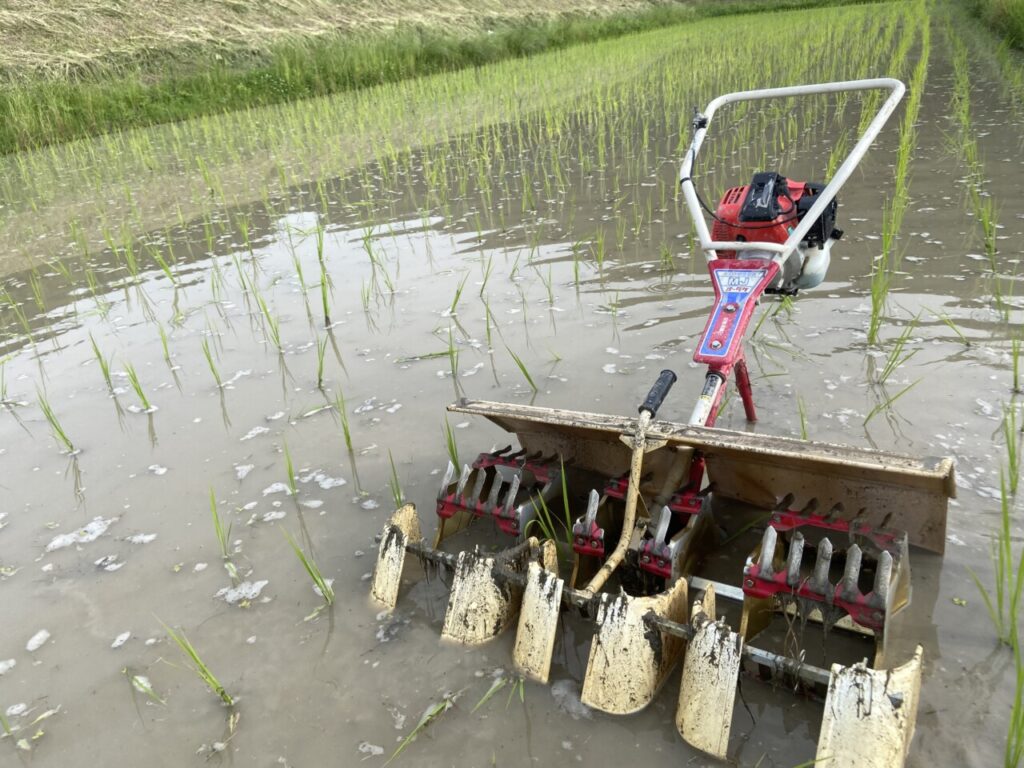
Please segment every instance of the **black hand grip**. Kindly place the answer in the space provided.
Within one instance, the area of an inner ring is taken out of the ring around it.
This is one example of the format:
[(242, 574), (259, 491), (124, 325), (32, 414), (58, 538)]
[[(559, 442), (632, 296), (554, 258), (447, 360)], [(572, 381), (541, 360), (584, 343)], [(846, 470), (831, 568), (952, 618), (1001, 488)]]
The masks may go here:
[(647, 411), (653, 419), (668, 393), (677, 379), (676, 375), (673, 371), (665, 369), (661, 372), (657, 380), (650, 390), (646, 398), (638, 410), (643, 411)]

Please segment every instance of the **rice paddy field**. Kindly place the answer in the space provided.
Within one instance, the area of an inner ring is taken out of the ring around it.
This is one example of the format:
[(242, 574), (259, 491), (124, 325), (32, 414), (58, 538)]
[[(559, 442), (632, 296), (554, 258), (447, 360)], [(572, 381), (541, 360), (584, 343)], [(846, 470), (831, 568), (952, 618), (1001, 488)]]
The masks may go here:
[[(504, 442), (495, 427), (444, 414), (457, 396), (630, 415), (662, 367), (681, 376), (659, 416), (685, 422), (704, 377), (690, 359), (713, 295), (676, 184), (693, 109), (730, 90), (890, 75), (908, 82), (908, 96), (840, 197), (839, 226), (845, 230), (825, 284), (793, 300), (765, 300), (747, 351), (761, 421), (747, 428), (738, 398), (728, 399), (719, 426), (957, 459), (958, 482), (944, 557), (913, 551), (914, 602), (889, 639), (894, 660), (925, 646), (925, 683), (909, 765), (1017, 766), (1024, 748), (1024, 687), (1014, 575), (1022, 544), (1019, 474), (1022, 319), (1021, 107), (1020, 66), (947, 4), (917, 1), (719, 18), (326, 98), (116, 134), (0, 157), (0, 699), (0, 765), (420, 765), (712, 765), (676, 735), (677, 674), (644, 712), (620, 719), (589, 710), (578, 699), (591, 634), (568, 621), (555, 649), (551, 686), (523, 683), (511, 671), (511, 636), (472, 652), (439, 644), (446, 585), (415, 571), (393, 615), (371, 608), (367, 594), (380, 529), (400, 499), (415, 501), (430, 529), (434, 496), (451, 452), (465, 461)], [(722, 110), (704, 147), (697, 185), (709, 202), (767, 168), (799, 180), (827, 180), (880, 102), (852, 94)], [(822, 706), (789, 691), (745, 679), (729, 751), (737, 765), (790, 768), (813, 759)]]

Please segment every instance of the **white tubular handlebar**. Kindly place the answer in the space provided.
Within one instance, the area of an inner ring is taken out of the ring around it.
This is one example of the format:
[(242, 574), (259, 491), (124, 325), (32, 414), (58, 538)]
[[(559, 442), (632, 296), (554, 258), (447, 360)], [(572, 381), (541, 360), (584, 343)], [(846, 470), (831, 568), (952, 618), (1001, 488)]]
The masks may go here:
[[(895, 109), (905, 92), (904, 83), (892, 77), (848, 81), (737, 92), (719, 96), (709, 103), (697, 126), (689, 149), (684, 158), (680, 173), (680, 182), (687, 206), (697, 231), (701, 246), (708, 260), (715, 258), (715, 250), (749, 251), (754, 250), (774, 252), (773, 259), (782, 264), (797, 247), (853, 172)], [(730, 242), (712, 241), (691, 178), (694, 163), (715, 112), (722, 106), (736, 102), (853, 91), (873, 90), (888, 89), (889, 95), (840, 167), (784, 244), (761, 242)]]

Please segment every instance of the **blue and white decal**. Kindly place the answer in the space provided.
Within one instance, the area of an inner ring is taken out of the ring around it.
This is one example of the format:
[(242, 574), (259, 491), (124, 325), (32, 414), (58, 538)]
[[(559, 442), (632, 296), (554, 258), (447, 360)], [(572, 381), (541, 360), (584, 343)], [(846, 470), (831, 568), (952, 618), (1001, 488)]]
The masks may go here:
[[(698, 354), (718, 358), (728, 358), (737, 329), (740, 325), (739, 320), (750, 297), (767, 275), (767, 269), (724, 269), (712, 270), (712, 275), (718, 290), (719, 297), (705, 334), (702, 339)], [(721, 343), (717, 349), (711, 346), (713, 339)], [(733, 306), (733, 311), (727, 312), (723, 309), (727, 305)]]

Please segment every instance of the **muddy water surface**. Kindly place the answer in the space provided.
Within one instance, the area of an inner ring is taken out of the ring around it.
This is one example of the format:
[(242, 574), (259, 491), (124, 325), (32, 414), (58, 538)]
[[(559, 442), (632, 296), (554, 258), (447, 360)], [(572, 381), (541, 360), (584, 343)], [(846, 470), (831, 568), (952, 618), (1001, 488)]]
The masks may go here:
[[(482, 177), (508, 180), (488, 192), (471, 182), (441, 203), (429, 196), (431, 163), (455, 150), (441, 146), (419, 157), (406, 178), (369, 168), (358, 183), (330, 179), (279, 198), (211, 212), (207, 221), (170, 221), (134, 244), (140, 267), (133, 277), (122, 246), (98, 244), (60, 268), (18, 272), (3, 281), (22, 316), (5, 309), (4, 411), (0, 424), (3, 501), (0, 518), (0, 706), (17, 732), (0, 743), (3, 765), (316, 765), (383, 764), (425, 715), (447, 700), (453, 705), (395, 760), (418, 765), (546, 765), (570, 760), (591, 764), (711, 765), (679, 739), (674, 728), (678, 672), (646, 711), (619, 719), (590, 711), (577, 700), (591, 634), (584, 622), (565, 621), (549, 686), (508, 684), (472, 711), (510, 667), (510, 636), (473, 652), (437, 642), (447, 594), (444, 578), (412, 572), (395, 614), (380, 614), (366, 599), (377, 534), (394, 506), (392, 471), (432, 531), (432, 500), (446, 462), (444, 406), (457, 395), (629, 415), (662, 367), (681, 375), (661, 416), (685, 422), (703, 377), (690, 359), (712, 295), (675, 189), (680, 123), (651, 127), (651, 143), (625, 142), (606, 155), (592, 134), (566, 138), (563, 182), (545, 189), (551, 147), (533, 147)], [(988, 550), (997, 522), (1002, 410), (1012, 397), (1009, 334), (1020, 325), (1015, 274), (1021, 243), (1019, 127), (994, 88), (978, 83), (976, 123), (1000, 217), (1003, 312), (994, 307), (992, 277), (974, 220), (964, 212), (963, 169), (950, 147), (949, 64), (937, 60), (924, 95), (901, 272), (896, 276), (882, 337), (890, 343), (916, 317), (905, 351), (914, 353), (881, 385), (874, 383), (891, 347), (866, 345), (871, 260), (876, 256), (897, 133), (889, 129), (842, 195), (840, 242), (826, 283), (786, 308), (772, 300), (748, 353), (761, 421), (748, 427), (735, 397), (727, 403), (720, 426), (799, 437), (802, 405), (809, 438), (957, 459), (959, 496), (951, 505), (946, 555), (913, 554), (914, 603), (891, 639), (898, 659), (920, 641), (926, 648), (924, 690), (910, 766), (999, 764), (1012, 690), (1010, 656), (998, 647), (968, 567), (989, 578)], [(730, 750), (740, 765), (791, 766), (813, 758), (821, 705), (754, 681), (743, 682)], [(799, 127), (801, 139), (766, 160), (793, 178), (821, 175), (836, 126), (823, 118)], [(228, 711), (190, 670), (163, 625), (181, 628), (238, 704)], [(702, 189), (709, 199), (759, 169), (760, 151), (710, 162)], [(505, 443), (496, 427), (456, 416), (448, 418), (463, 459)], [(321, 602), (282, 531), (312, 551), (338, 597), (332, 609), (313, 614)], [(77, 451), (68, 457), (38, 407), (43, 393)], [(316, 228), (323, 227), (330, 319), (324, 326)], [(226, 560), (215, 537), (210, 492), (229, 535)], [(110, 363), (114, 393), (108, 391), (89, 336)], [(165, 256), (174, 281), (144, 251), (147, 242)], [(336, 407), (340, 396), (352, 435), (349, 453)], [(864, 423), (875, 408), (913, 383), (912, 389)], [(128, 378), (130, 364), (151, 407), (146, 408)], [(296, 493), (290, 491), (286, 452), (294, 466)]]

